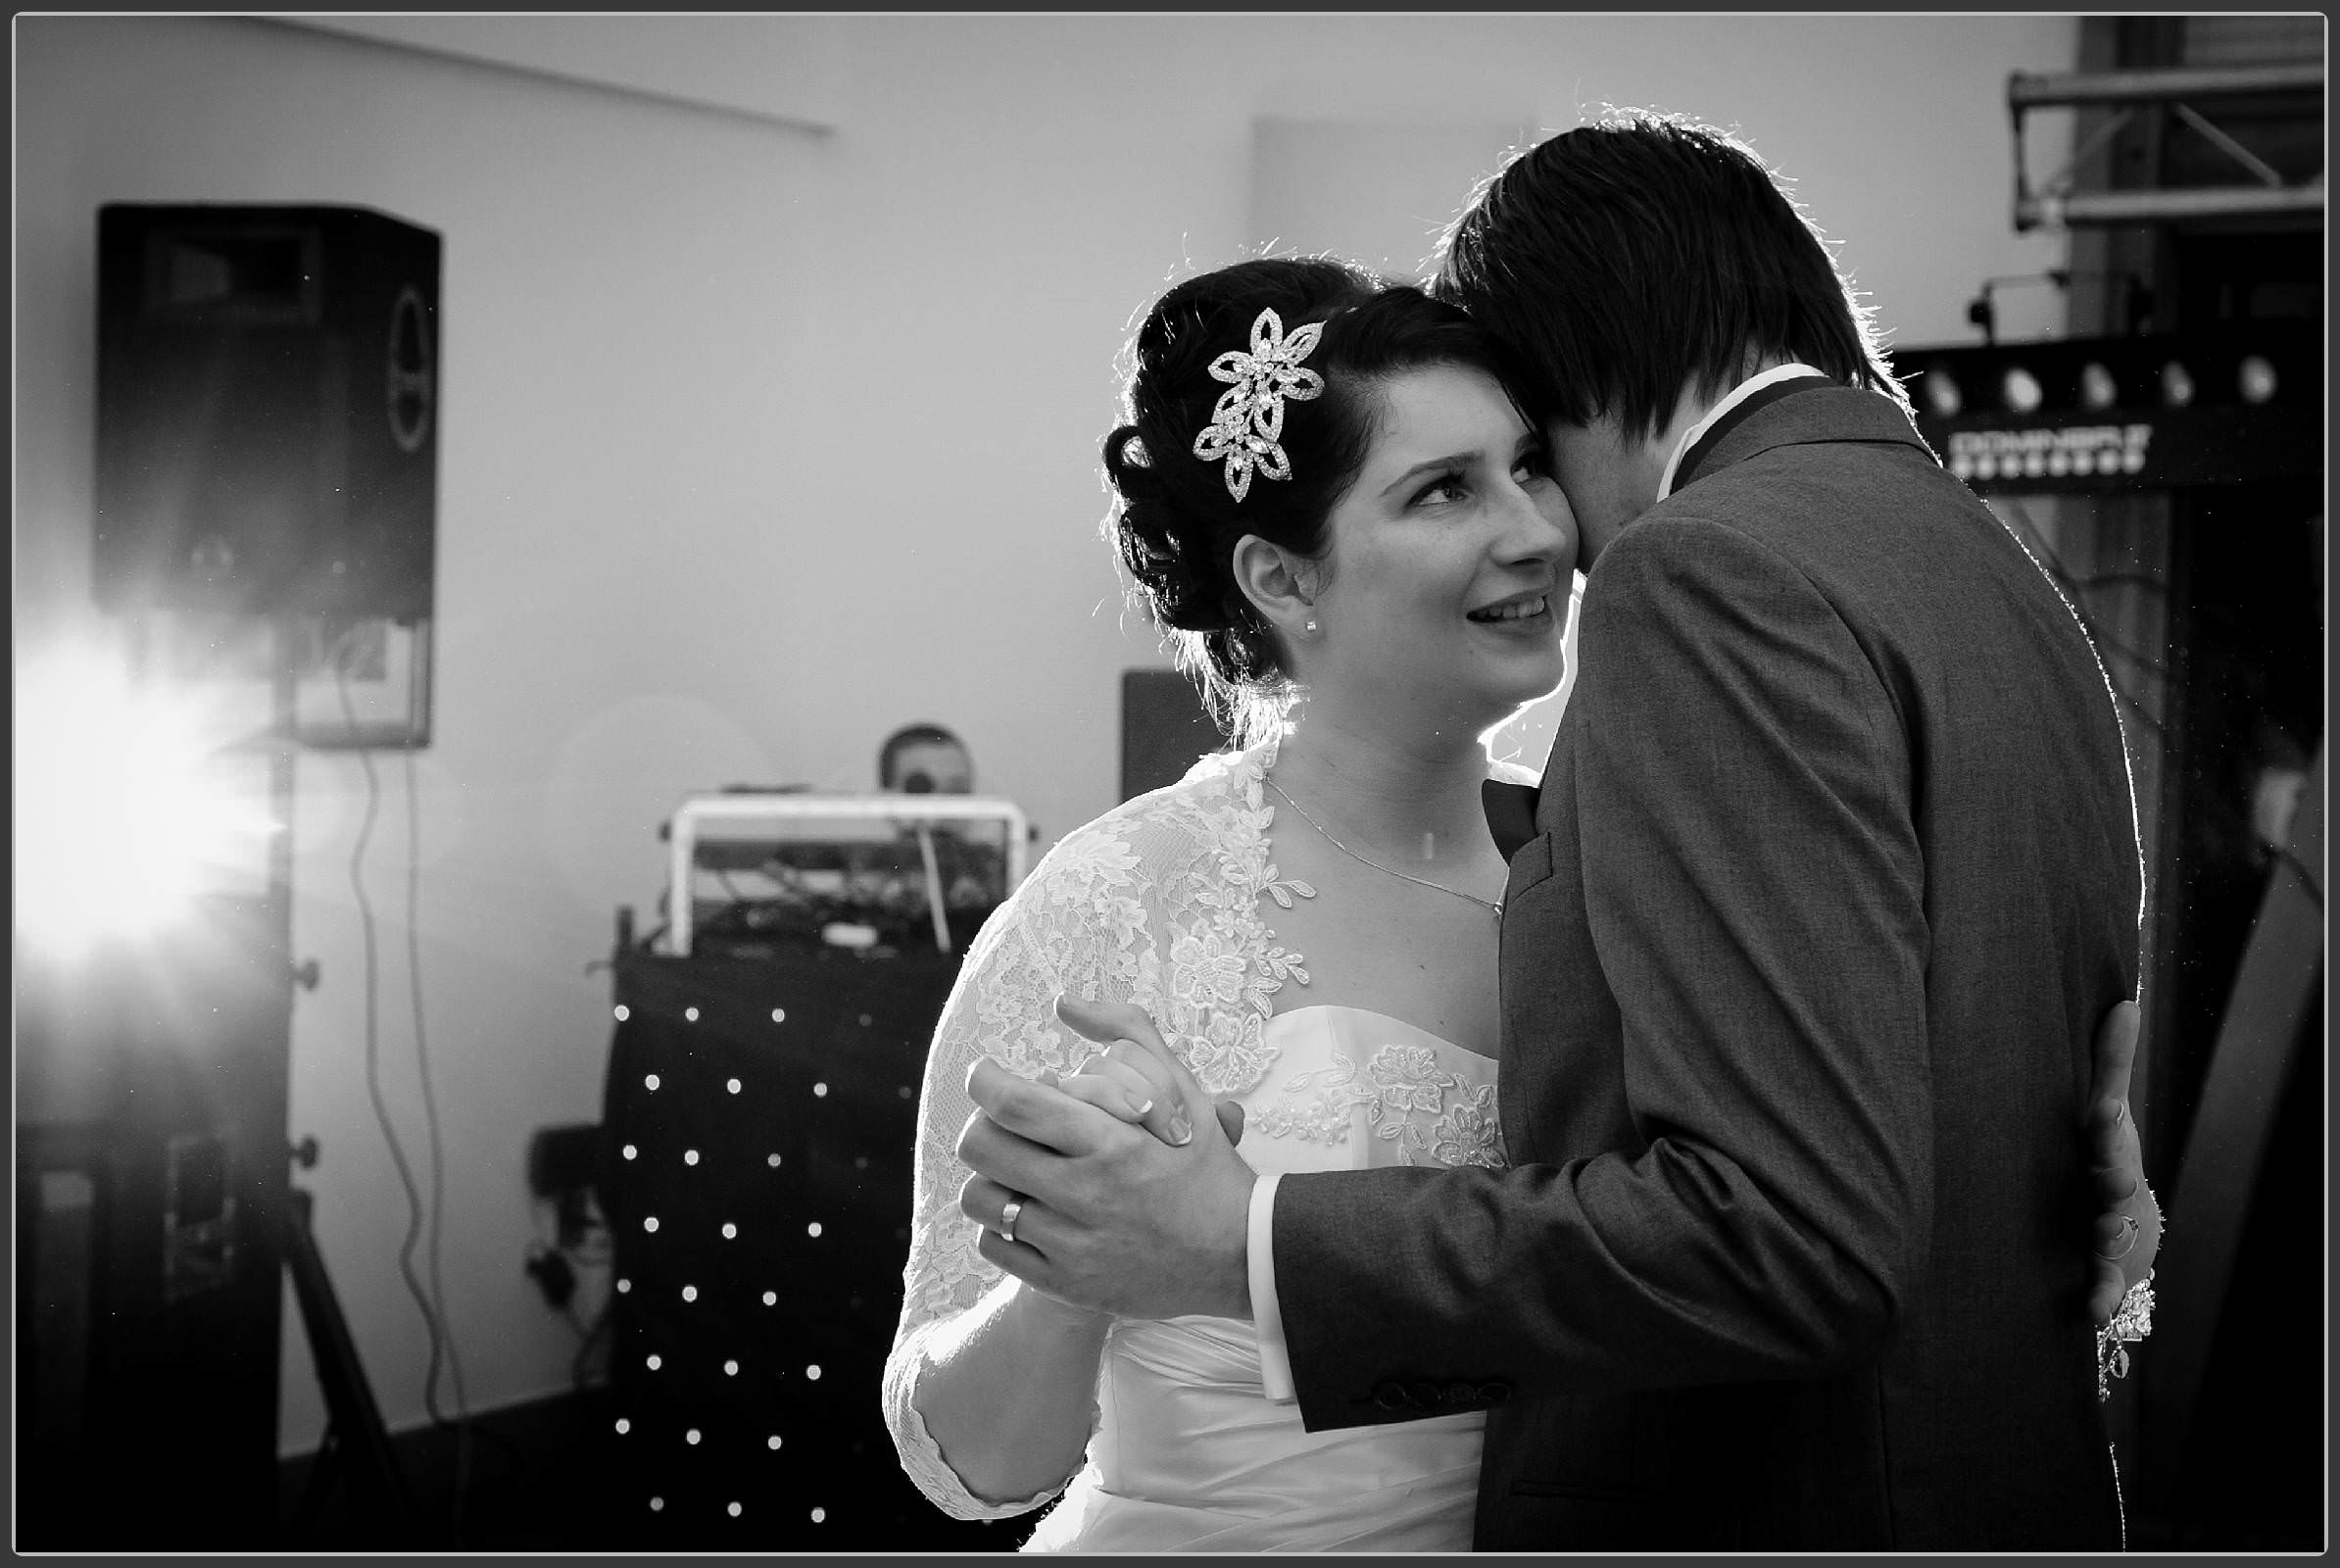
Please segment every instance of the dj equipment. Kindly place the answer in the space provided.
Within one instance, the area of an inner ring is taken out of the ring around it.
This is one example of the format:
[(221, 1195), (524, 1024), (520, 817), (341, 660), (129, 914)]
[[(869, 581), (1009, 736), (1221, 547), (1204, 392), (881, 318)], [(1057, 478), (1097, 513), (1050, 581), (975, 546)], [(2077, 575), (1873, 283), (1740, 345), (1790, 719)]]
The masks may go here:
[(947, 795), (828, 796), (790, 792), (735, 792), (687, 799), (665, 825), (669, 848), (666, 952), (688, 957), (708, 923), (732, 952), (744, 945), (761, 952), (786, 939), (863, 947), (926, 946), (945, 953), (962, 951), (983, 919), (1024, 877), (1030, 826), (1020, 808), (1005, 800)]
[(99, 605), (416, 619), (431, 613), (438, 416), (440, 236), (395, 218), (354, 207), (111, 204), (100, 209), (95, 586)]
[(610, 1473), (626, 1478), (618, 1548), (655, 1550), (1005, 1550), (1028, 1525), (974, 1526), (943, 1515), (906, 1481), (882, 1418), (879, 1383), (900, 1311), (910, 1229), (919, 1097), (929, 1040), (976, 929), (1024, 878), (1030, 826), (1006, 800), (946, 795), (823, 796), (785, 790), (740, 790), (686, 800), (668, 820), (669, 879), (664, 936), (637, 942), (622, 911), (613, 967), (614, 1018), (594, 1185), (613, 1242)]

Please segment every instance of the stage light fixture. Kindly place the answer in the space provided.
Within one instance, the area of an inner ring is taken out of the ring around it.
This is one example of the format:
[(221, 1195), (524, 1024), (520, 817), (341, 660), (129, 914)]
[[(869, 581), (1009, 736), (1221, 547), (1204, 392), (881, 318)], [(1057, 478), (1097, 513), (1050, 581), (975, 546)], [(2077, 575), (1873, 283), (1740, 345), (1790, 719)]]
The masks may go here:
[(2083, 406), (2092, 411), (2099, 411), (2115, 407), (2119, 400), (2118, 384), (2111, 370), (2100, 363), (2090, 362), (2083, 367), (2080, 375), (2080, 395)]
[(23, 671), (16, 688), (18, 911), (21, 930), (52, 957), (72, 958), (102, 939), (152, 935), (186, 919), (207, 894), (265, 894), (275, 823), (269, 808), (267, 753), (250, 747), (201, 686), (136, 688), (108, 649), (74, 647), (54, 651)]
[(2165, 364), (2160, 374), (2161, 391), (2165, 404), (2171, 408), (2186, 408), (2194, 401), (2196, 389), (2193, 376), (2181, 362), (2171, 361)]
[(2260, 355), (2251, 355), (2242, 360), (2238, 368), (2237, 378), (2238, 391), (2245, 402), (2256, 405), (2268, 402), (2275, 394), (2278, 384), (2276, 372), (2270, 361)]
[(1923, 373), (1920, 384), (1928, 409), (1935, 417), (1949, 418), (1957, 416), (1963, 410), (1963, 397), (1955, 380), (1945, 370), (1933, 369)]
[(2008, 411), (2018, 416), (2027, 416), (2037, 412), (2044, 401), (2043, 389), (2035, 375), (2024, 368), (2016, 367), (2006, 370), (2001, 383), (2002, 402)]

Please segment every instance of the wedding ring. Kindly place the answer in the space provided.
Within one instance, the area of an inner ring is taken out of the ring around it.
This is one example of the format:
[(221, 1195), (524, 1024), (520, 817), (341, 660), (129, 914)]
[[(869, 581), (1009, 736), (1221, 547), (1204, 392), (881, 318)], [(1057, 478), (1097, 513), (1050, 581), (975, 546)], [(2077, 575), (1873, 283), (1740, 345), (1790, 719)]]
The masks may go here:
[(2100, 1253), (2109, 1261), (2118, 1261), (2125, 1257), (2133, 1249), (2141, 1235), (2141, 1224), (2133, 1215), (2122, 1215), (2121, 1221), (2121, 1231), (2116, 1241), (2125, 1239), (2126, 1243), (2118, 1253)]
[(999, 1232), (1002, 1239), (1012, 1244), (1015, 1240), (1014, 1229), (1024, 1205), (1021, 1200), (1010, 1200), (1002, 1208)]

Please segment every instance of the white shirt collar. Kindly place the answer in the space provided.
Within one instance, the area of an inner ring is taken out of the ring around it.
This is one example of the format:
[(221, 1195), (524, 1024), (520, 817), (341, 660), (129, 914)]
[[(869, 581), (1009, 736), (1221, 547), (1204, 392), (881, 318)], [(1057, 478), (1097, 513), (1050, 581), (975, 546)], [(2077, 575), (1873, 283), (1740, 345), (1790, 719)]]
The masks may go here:
[(1707, 414), (1684, 433), (1674, 449), (1662, 473), (1656, 499), (1662, 501), (1672, 493), (1679, 466), (1695, 443), (1726, 415), (1754, 393), (1766, 387), (1793, 377), (1825, 375), (1824, 371), (1805, 364), (1790, 363), (1763, 371), (1740, 383), (1711, 408)]

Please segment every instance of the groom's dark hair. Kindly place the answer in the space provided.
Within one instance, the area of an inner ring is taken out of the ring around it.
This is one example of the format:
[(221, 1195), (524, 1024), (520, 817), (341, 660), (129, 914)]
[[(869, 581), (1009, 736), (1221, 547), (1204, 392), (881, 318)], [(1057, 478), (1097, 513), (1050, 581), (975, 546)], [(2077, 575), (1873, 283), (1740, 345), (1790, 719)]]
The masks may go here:
[(1824, 240), (1753, 151), (1725, 132), (1679, 118), (1629, 110), (1552, 137), (1522, 153), (1485, 183), (1442, 241), (1435, 293), (1464, 308), (1496, 337), (1535, 417), (1580, 424), (1614, 414), (1629, 433), (1654, 434), (1670, 420), (1685, 384), (1711, 399), (1745, 378), (1755, 358), (1788, 358), (1909, 405), (1877, 344), (1867, 313), (1832, 264)]

